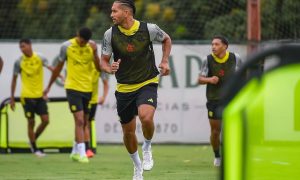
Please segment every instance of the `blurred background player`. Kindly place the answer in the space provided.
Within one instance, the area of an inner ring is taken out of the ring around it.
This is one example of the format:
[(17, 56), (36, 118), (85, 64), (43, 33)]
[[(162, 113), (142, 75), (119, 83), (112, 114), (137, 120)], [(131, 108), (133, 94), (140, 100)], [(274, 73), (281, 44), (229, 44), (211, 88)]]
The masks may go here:
[(4, 62), (3, 61), (0, 55), (0, 74), (1, 74)]
[[(94, 141), (90, 139), (95, 137), (90, 133), (92, 133), (91, 126), (92, 123), (95, 123), (95, 118), (97, 107), (98, 105), (102, 105), (104, 103), (108, 93), (109, 88), (108, 81), (108, 74), (99, 72), (96, 68), (94, 68), (92, 74), (92, 84), (93, 88), (92, 95), (91, 99), (89, 103), (90, 112), (89, 115), (89, 119), (85, 125), (85, 138), (86, 154), (88, 158), (90, 158), (94, 156), (95, 150), (94, 150), (90, 147), (92, 147), (91, 143)], [(103, 87), (103, 94), (98, 100), (98, 95), (99, 79), (101, 76)]]
[[(11, 84), (11, 94), (10, 105), (12, 110), (15, 110), (15, 102), (14, 95), (17, 82), (17, 79), (19, 72), (21, 76), (21, 102), (23, 106), (26, 117), (28, 121), (28, 135), (32, 152), (39, 156), (44, 156), (45, 154), (40, 151), (37, 147), (36, 142), (38, 138), (42, 133), (45, 129), (49, 122), (48, 109), (46, 101), (43, 97), (43, 76), (44, 72), (43, 70), (43, 66), (53, 72), (53, 68), (50, 66), (48, 66), (48, 62), (46, 58), (41, 54), (33, 51), (31, 41), (30, 39), (22, 39), (18, 42), (23, 55), (15, 62), (13, 70), (13, 76)], [(34, 132), (35, 122), (35, 114), (39, 115), (41, 119), (41, 124), (37, 128)]]
[[(152, 41), (162, 42), (162, 57), (160, 67), (162, 76), (168, 75), (170, 71), (169, 64), (169, 56), (171, 49), (171, 38), (162, 30), (156, 25), (143, 22), (134, 19), (135, 9), (134, 1), (130, 0), (118, 0), (113, 3), (111, 10), (111, 16), (114, 26), (107, 30), (104, 35), (102, 47), (101, 62), (101, 68), (108, 73), (115, 73), (117, 81), (117, 87), (115, 93), (117, 104), (117, 111), (120, 118), (120, 122), (122, 126), (124, 143), (134, 164), (134, 172), (133, 179), (143, 179), (143, 170), (151, 170), (154, 163), (152, 156), (151, 141), (153, 137), (155, 127), (153, 118), (157, 105), (157, 91), (159, 78), (158, 76), (159, 72), (156, 66)], [(137, 114), (141, 122), (143, 134), (145, 139), (142, 147), (143, 153), (143, 165), (141, 162), (138, 152), (138, 141), (135, 133), (136, 129), (136, 118)], [(111, 65), (109, 62), (113, 52), (114, 61)]]
[(53, 83), (61, 71), (63, 67), (65, 62), (67, 62), (66, 71), (67, 69), (67, 74), (64, 86), (66, 90), (67, 99), (68, 101), (70, 110), (73, 114), (74, 119), (75, 123), (75, 140), (70, 157), (72, 159), (81, 163), (88, 163), (89, 161), (86, 155), (84, 139), (84, 131), (85, 123), (87, 123), (89, 114), (89, 110), (88, 106), (91, 99), (92, 89), (92, 72), (95, 67), (99, 70), (99, 63), (100, 63), (97, 51), (97, 46), (95, 42), (91, 40), (92, 34), (91, 29), (84, 27), (77, 32), (77, 36), (63, 43), (60, 50), (59, 61), (53, 72), (47, 87), (44, 91), (44, 94), (46, 97)]
[(220, 149), (220, 142), (221, 122), (221, 118), (217, 112), (219, 104), (220, 104), (222, 88), (227, 79), (229, 79), (238, 68), (241, 64), (241, 59), (238, 54), (227, 51), (229, 43), (225, 37), (221, 36), (213, 36), (211, 47), (213, 52), (205, 58), (203, 58), (203, 63), (200, 74), (198, 80), (198, 84), (207, 84), (206, 94), (207, 100), (208, 117), (210, 122), (211, 131), (210, 140), (214, 153), (215, 157), (214, 162), (214, 166), (220, 166), (221, 162)]

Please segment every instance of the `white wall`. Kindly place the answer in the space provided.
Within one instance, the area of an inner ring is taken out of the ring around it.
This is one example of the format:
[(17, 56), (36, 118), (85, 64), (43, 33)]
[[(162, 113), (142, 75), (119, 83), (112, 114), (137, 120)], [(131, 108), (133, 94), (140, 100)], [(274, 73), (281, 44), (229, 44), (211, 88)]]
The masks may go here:
[[(154, 138), (154, 142), (168, 142), (191, 143), (205, 143), (209, 142), (209, 125), (207, 117), (205, 91), (205, 86), (200, 86), (192, 87), (196, 82), (199, 71), (199, 67), (201, 63), (201, 58), (210, 53), (210, 45), (178, 45), (174, 44), (172, 48), (171, 57), (173, 63), (172, 76), (163, 77), (158, 93), (158, 106), (155, 116), (156, 132)], [(109, 84), (110, 88), (107, 100), (103, 106), (99, 106), (96, 116), (97, 142), (108, 142), (117, 143), (122, 142), (122, 135), (120, 123), (118, 121), (115, 104), (114, 90), (116, 82), (114, 76), (110, 76)], [(21, 54), (17, 42), (0, 42), (0, 55), (4, 60), (4, 67), (0, 79), (0, 101), (10, 96), (10, 86), (12, 75), (13, 65), (15, 61)], [(34, 50), (43, 54), (48, 58), (50, 64), (52, 64), (54, 59), (59, 54), (60, 43), (37, 43), (32, 45)], [(60, 86), (54, 83), (49, 95), (51, 97), (65, 97), (65, 90)], [(242, 45), (231, 45), (229, 50), (240, 54), (243, 59), (246, 55), (246, 46)], [(154, 45), (156, 56), (157, 65), (159, 64), (161, 56), (161, 45)], [(143, 141), (140, 124), (138, 124), (137, 132), (139, 141)], [(48, 83), (50, 76), (49, 72), (45, 70), (45, 85)], [(20, 78), (18, 78), (18, 83), (15, 96), (18, 96), (20, 92)], [(191, 67), (187, 66), (190, 61)], [(68, 108), (65, 113), (69, 113)], [(102, 92), (102, 86), (99, 90)]]

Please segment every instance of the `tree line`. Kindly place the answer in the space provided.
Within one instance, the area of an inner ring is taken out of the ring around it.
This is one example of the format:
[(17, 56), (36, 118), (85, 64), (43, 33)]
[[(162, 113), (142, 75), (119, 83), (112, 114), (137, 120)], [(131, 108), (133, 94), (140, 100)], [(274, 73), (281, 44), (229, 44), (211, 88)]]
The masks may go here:
[[(101, 40), (105, 31), (113, 24), (110, 17), (111, 10), (111, 6), (114, 0), (0, 0), (0, 39), (18, 39), (22, 37), (28, 37), (34, 39), (66, 39), (74, 36), (76, 31), (79, 27), (86, 26), (92, 29), (94, 33), (93, 38)], [(242, 42), (246, 41), (247, 35), (247, 0), (187, 0), (183, 1), (165, 0), (135, 0), (137, 10), (136, 15), (136, 19), (157, 24), (171, 36), (173, 40), (209, 40), (214, 34), (222, 34), (228, 37), (231, 41)], [(261, 0), (261, 8), (262, 40), (294, 39), (298, 39), (300, 35), (300, 17), (297, 11), (300, 7), (300, 1), (290, 0)]]

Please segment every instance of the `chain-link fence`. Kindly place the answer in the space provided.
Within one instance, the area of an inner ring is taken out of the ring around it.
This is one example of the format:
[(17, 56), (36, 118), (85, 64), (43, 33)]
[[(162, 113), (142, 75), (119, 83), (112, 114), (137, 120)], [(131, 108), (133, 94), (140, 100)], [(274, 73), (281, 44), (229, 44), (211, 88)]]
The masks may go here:
[[(66, 39), (74, 36), (76, 31), (79, 27), (86, 26), (91, 28), (94, 33), (94, 39), (102, 39), (103, 33), (113, 24), (110, 18), (111, 6), (114, 0), (0, 0), (0, 39), (18, 39), (22, 37), (28, 37), (34, 39)], [(165, 0), (135, 0), (137, 10), (136, 19), (158, 24), (163, 29), (171, 36), (173, 40), (209, 40), (214, 34), (222, 34), (228, 37), (231, 41), (240, 42), (246, 41), (247, 35), (246, 29), (247, 11), (247, 0), (187, 0), (183, 1)], [(261, 8), (262, 40), (297, 39), (300, 37), (300, 17), (297, 11), (300, 9), (300, 1), (296, 0), (261, 0)]]

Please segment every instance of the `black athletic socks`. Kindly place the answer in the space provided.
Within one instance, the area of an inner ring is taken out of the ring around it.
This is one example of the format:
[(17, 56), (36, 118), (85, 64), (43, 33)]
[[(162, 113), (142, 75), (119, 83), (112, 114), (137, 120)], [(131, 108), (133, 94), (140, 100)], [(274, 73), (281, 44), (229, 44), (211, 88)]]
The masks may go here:
[(219, 150), (214, 150), (215, 157), (218, 158), (220, 157), (220, 154)]

